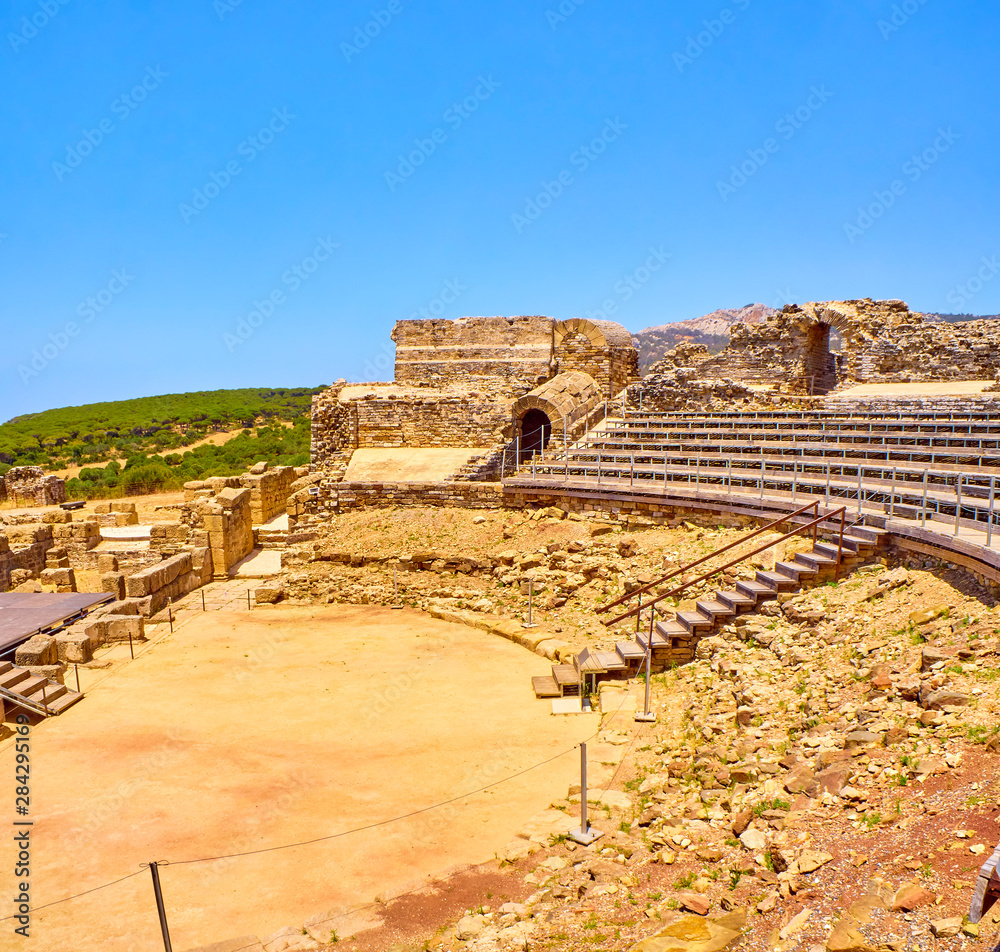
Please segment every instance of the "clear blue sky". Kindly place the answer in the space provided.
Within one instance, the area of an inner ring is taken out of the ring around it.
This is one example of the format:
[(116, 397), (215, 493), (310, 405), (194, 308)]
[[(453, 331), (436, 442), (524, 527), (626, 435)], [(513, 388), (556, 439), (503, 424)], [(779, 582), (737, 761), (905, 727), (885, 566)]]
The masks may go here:
[(392, 323), (423, 311), (441, 316), (543, 314), (563, 319), (606, 309), (631, 330), (745, 304), (852, 297), (901, 298), (918, 310), (1000, 313), (1000, 289), (998, 221), (998, 14), (992, 4), (936, 0), (638, 2), (598, 0), (513, 0), (492, 4), (437, 0), (350, 0), (333, 4), (268, 0), (12, 0), (0, 39), (2, 149), (0, 153), (0, 314), (0, 419), (50, 407), (160, 393), (242, 386), (289, 386), (387, 377)]

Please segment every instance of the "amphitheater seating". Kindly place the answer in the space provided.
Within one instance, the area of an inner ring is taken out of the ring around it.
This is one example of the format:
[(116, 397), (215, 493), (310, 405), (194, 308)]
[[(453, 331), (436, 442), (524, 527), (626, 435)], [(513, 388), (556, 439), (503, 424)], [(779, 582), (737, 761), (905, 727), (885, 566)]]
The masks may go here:
[(681, 482), (694, 483), (708, 491), (788, 495), (821, 494), (829, 502), (854, 500), (859, 515), (876, 508), (896, 518), (951, 521), (960, 527), (985, 529), (995, 517), (992, 501), (1000, 478), (1000, 419), (987, 413), (936, 413), (926, 410), (890, 415), (851, 411), (748, 413), (651, 414), (630, 412), (624, 417), (610, 418), (563, 454), (538, 457), (515, 478), (515, 484), (564, 484), (568, 482), (610, 487), (624, 483), (636, 488)]

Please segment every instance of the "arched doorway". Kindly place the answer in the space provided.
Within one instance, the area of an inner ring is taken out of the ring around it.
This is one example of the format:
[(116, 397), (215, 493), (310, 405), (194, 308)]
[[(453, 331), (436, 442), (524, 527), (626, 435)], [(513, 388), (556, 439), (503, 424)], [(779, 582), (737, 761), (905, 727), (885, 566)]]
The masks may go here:
[(836, 387), (838, 378), (836, 356), (831, 350), (831, 325), (824, 322), (818, 322), (808, 327), (805, 358), (803, 362), (803, 370), (806, 377), (805, 385), (809, 393), (818, 395), (828, 393)]
[(520, 420), (520, 443), (519, 462), (529, 461), (534, 455), (539, 454), (545, 449), (551, 434), (551, 423), (549, 418), (541, 409), (533, 408), (528, 410)]

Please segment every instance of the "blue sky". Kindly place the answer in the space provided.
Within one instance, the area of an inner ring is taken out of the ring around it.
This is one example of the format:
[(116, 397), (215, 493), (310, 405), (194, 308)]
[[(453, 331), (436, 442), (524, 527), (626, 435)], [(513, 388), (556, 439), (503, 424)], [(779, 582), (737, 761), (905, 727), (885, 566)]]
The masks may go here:
[(296, 386), (391, 377), (391, 327), (405, 317), (531, 314), (611, 317), (633, 330), (743, 304), (859, 297), (902, 298), (917, 310), (998, 314), (998, 48), (1000, 17), (990, 4), (935, 0), (637, 2), (596, 0), (512, 0), (497, 5), (441, 0), (366, 0), (362, 2), (14, 0), (0, 32), (0, 125), (0, 320), (0, 419), (45, 408), (160, 393), (242, 386)]

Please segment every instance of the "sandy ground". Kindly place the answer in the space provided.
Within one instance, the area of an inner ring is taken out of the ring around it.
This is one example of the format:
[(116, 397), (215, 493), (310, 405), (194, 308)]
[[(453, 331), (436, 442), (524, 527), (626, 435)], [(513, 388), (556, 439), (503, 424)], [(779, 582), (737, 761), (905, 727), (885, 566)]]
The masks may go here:
[(413, 482), (442, 480), (450, 476), (472, 458), (487, 450), (480, 448), (405, 448), (401, 449), (359, 449), (354, 452), (345, 475), (345, 481), (409, 481)]
[(948, 381), (905, 383), (871, 384), (860, 385), (840, 391), (833, 395), (836, 398), (873, 397), (889, 397), (969, 395), (981, 393), (993, 381), (983, 380), (971, 380), (961, 381)]
[[(31, 781), (33, 836), (31, 891), (38, 906), (136, 872), (142, 863), (212, 857), (316, 838), (391, 818), (491, 783), (568, 749), (596, 729), (595, 716), (554, 717), (532, 700), (529, 675), (547, 672), (545, 661), (504, 640), (407, 610), (347, 606), (275, 608), (196, 615), (136, 660), (96, 686), (78, 706), (32, 730)], [(503, 849), (527, 818), (563, 795), (577, 773), (577, 756), (572, 752), (545, 767), (440, 811), (310, 846), (233, 859), (164, 867), (162, 877), (174, 948), (182, 949), (251, 932), (264, 936), (328, 910), (366, 901), (451, 864), (484, 861)], [(159, 938), (149, 874), (145, 870), (126, 882), (34, 914), (29, 941), (12, 934), (10, 921), (0, 929), (0, 947), (65, 952), (157, 949)], [(13, 778), (14, 750), (9, 740), (0, 751), (0, 773)], [(11, 839), (4, 837), (0, 869), (14, 869)], [(11, 915), (13, 895), (0, 891), (0, 917)]]

